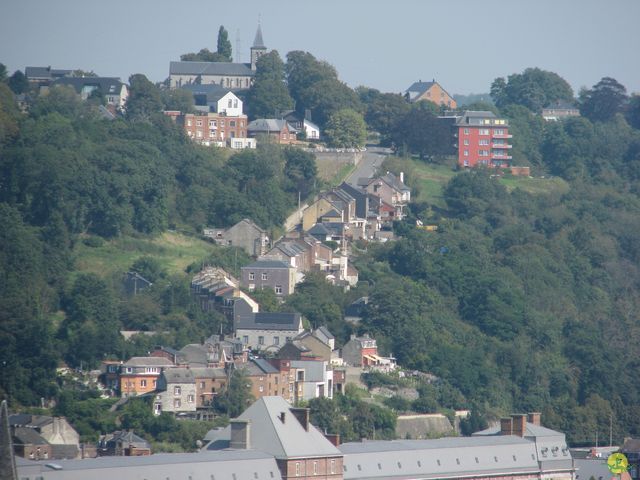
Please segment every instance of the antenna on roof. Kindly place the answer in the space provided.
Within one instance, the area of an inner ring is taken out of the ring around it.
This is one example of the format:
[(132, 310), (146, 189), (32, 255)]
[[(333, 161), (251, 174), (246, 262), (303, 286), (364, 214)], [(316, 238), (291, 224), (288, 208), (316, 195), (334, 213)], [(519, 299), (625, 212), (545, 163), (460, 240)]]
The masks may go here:
[(241, 46), (240, 29), (236, 29), (235, 48), (235, 53), (234, 58), (236, 63), (242, 63), (241, 50)]

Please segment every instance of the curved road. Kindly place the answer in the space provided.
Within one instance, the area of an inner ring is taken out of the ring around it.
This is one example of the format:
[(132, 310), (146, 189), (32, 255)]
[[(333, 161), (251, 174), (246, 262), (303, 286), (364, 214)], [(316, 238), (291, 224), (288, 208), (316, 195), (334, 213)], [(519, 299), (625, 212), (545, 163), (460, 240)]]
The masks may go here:
[(378, 147), (368, 147), (356, 169), (345, 181), (351, 185), (356, 186), (359, 178), (373, 178), (376, 174), (378, 169), (384, 160), (386, 156), (390, 153), (390, 149)]

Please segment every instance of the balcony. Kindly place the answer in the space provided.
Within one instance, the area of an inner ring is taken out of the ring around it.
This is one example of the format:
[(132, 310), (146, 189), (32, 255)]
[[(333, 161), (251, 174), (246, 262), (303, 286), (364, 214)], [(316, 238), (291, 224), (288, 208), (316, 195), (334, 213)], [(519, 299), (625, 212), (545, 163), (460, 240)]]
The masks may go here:
[(503, 139), (511, 139), (513, 135), (509, 134), (502, 134), (492, 133), (492, 138)]
[(491, 146), (492, 148), (497, 149), (511, 149), (512, 147), (512, 145), (508, 144), (492, 143)]
[(501, 154), (500, 154), (495, 153), (491, 155), (492, 160), (511, 160), (512, 158), (512, 156)]

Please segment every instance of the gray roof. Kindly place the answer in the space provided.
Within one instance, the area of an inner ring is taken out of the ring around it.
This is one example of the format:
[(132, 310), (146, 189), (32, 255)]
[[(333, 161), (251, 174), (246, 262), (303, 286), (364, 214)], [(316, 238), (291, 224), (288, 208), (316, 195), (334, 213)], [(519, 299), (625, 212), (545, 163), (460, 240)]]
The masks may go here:
[[(276, 459), (293, 458), (308, 458), (334, 456), (339, 457), (343, 454), (332, 444), (325, 437), (316, 427), (310, 424), (307, 432), (290, 411), (291, 406), (281, 396), (267, 396), (259, 399), (237, 418), (251, 422), (250, 433), (250, 445), (257, 450), (273, 455)], [(230, 428), (226, 427), (222, 432), (217, 432), (217, 437), (229, 439)], [(217, 444), (213, 442), (207, 445), (207, 449), (215, 449), (217, 445), (225, 445), (219, 439)], [(280, 418), (284, 412), (284, 423)]]
[(174, 365), (171, 361), (164, 357), (132, 357), (122, 365), (126, 367), (137, 366), (172, 366)]
[(278, 132), (282, 131), (286, 127), (291, 132), (296, 132), (297, 130), (287, 122), (281, 119), (256, 119), (249, 123), (247, 127), (249, 132)]
[(266, 49), (266, 47), (264, 43), (263, 38), (261, 27), (260, 23), (257, 29), (252, 48)]
[(103, 95), (112, 94), (119, 94), (123, 85), (124, 85), (119, 78), (113, 77), (63, 77), (52, 82), (52, 86), (63, 85), (72, 86), (79, 94), (85, 86), (94, 86), (99, 88)]
[(428, 440), (368, 441), (360, 443), (347, 443), (340, 445), (340, 449), (344, 454), (344, 479), (369, 478), (440, 478), (444, 476), (467, 476), (514, 473), (534, 473), (539, 471), (534, 442), (513, 436), (499, 437), (457, 437)]
[(201, 368), (191, 368), (191, 370), (195, 379), (206, 378), (212, 379), (215, 378), (226, 378), (226, 372), (224, 368)]
[(102, 448), (108, 447), (106, 446), (111, 443), (120, 442), (133, 446), (140, 448), (140, 447), (151, 448), (150, 443), (143, 438), (137, 435), (131, 431), (117, 431), (106, 435), (101, 439), (100, 443)]
[(195, 479), (211, 479), (211, 473), (215, 471), (215, 480), (280, 480), (281, 476), (274, 458), (267, 454), (253, 450), (236, 450), (232, 451), (214, 451), (194, 453), (166, 454), (156, 454), (148, 456), (133, 456), (101, 457), (93, 459), (49, 461), (34, 462), (18, 459), (18, 467), (19, 477), (28, 476), (34, 477), (46, 472), (46, 478), (52, 480), (91, 478), (93, 480), (138, 480), (142, 478), (155, 479), (186, 479), (187, 473)]
[(393, 188), (399, 191), (410, 191), (410, 188), (405, 185), (397, 176), (390, 172), (386, 173), (388, 174), (378, 178), (383, 181), (389, 185)]
[(323, 223), (316, 223), (315, 225), (308, 230), (308, 233), (312, 235), (329, 235), (334, 233), (335, 232), (331, 229), (327, 228)]
[(435, 83), (435, 81), (429, 82), (423, 82), (419, 81), (412, 84), (406, 91), (409, 92), (415, 92), (419, 94), (421, 94), (425, 92), (432, 87)]
[(258, 259), (258, 260), (246, 266), (242, 267), (242, 270), (249, 269), (274, 268), (284, 268), (288, 269), (292, 267), (285, 262), (281, 260), (276, 260)]
[(223, 87), (217, 84), (189, 84), (181, 87), (181, 89), (188, 91), (194, 95), (205, 95), (207, 103), (212, 103), (216, 102), (232, 90)]
[[(564, 437), (564, 434), (542, 426), (533, 424), (533, 423), (526, 422), (525, 437), (547, 437), (551, 436), (555, 437), (560, 436)], [(500, 427), (498, 424), (497, 426), (493, 426), (481, 431), (476, 432), (471, 435), (475, 436), (483, 436), (500, 435)]]
[(72, 74), (72, 70), (60, 69), (53, 69), (50, 67), (39, 67), (27, 66), (25, 69), (25, 76), (29, 79), (51, 79), (55, 77), (60, 77)]
[(611, 472), (609, 470), (607, 464), (607, 457), (602, 458), (576, 459), (574, 460), (577, 470), (575, 480), (588, 480), (592, 477), (598, 480), (608, 480), (612, 478)]
[(19, 444), (47, 445), (48, 443), (34, 428), (24, 427), (16, 427), (13, 432), (13, 441), (14, 445)]
[(186, 61), (172, 61), (170, 64), (170, 75), (216, 75), (239, 76), (253, 76), (254, 72), (250, 69), (250, 64), (226, 62), (208, 62)]
[(334, 335), (330, 332), (326, 326), (320, 326), (320, 327), (316, 329), (313, 333), (313, 335), (317, 337), (321, 334), (321, 335), (328, 340), (335, 339)]
[(174, 368), (166, 370), (162, 374), (165, 379), (167, 384), (178, 384), (195, 383), (195, 379), (193, 374), (189, 368)]
[(272, 312), (258, 312), (260, 313), (239, 314), (236, 319), (236, 330), (241, 329), (274, 330), (285, 330), (298, 331), (302, 316), (298, 313)]

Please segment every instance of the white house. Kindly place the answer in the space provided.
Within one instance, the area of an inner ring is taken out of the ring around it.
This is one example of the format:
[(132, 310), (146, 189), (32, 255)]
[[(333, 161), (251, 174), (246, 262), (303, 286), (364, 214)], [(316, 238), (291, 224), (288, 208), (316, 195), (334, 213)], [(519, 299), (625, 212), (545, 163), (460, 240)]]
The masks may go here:
[(309, 400), (321, 397), (333, 398), (333, 371), (328, 361), (310, 360), (291, 360), (291, 369), (296, 368), (296, 382), (298, 386), (302, 385), (302, 397), (295, 400)]
[(263, 351), (277, 351), (289, 340), (295, 337), (304, 330), (301, 315), (298, 313), (281, 313), (283, 312), (269, 313), (243, 313), (234, 316), (234, 323), (235, 337), (240, 341), (248, 348)]

